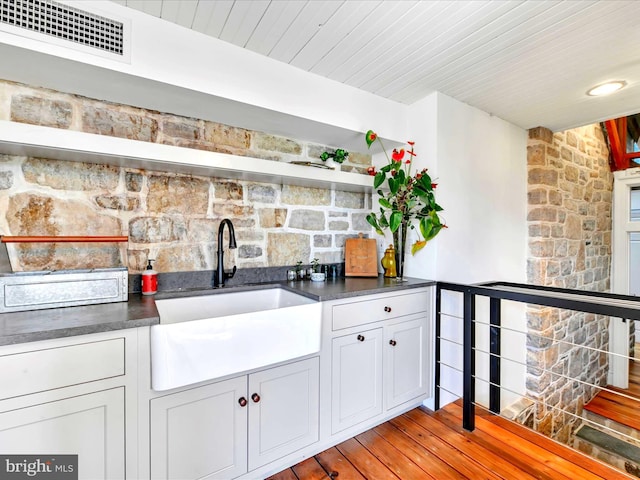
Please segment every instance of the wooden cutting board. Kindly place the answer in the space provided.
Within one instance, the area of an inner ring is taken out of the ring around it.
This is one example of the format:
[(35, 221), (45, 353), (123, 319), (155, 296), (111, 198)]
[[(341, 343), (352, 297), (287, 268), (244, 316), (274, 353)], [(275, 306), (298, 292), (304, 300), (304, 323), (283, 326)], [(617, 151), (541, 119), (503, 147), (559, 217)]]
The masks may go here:
[(378, 265), (376, 243), (375, 239), (364, 238), (361, 232), (357, 238), (346, 239), (345, 244), (345, 276), (378, 277)]

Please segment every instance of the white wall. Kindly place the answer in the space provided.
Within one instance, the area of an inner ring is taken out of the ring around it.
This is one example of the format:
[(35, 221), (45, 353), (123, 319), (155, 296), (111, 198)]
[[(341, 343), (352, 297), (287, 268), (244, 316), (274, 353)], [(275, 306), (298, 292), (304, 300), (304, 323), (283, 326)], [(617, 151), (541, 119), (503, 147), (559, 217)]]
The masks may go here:
[[(440, 233), (435, 242), (437, 265), (435, 278), (440, 281), (471, 283), (499, 280), (526, 283), (526, 249), (527, 161), (526, 156), (527, 132), (504, 121), (442, 94), (437, 93), (437, 153), (438, 201), (445, 209), (443, 213), (449, 228)], [(442, 385), (461, 396), (462, 377), (459, 370), (462, 360), (462, 323), (460, 319), (462, 312), (461, 294), (444, 296), (441, 310), (450, 316), (443, 317), (443, 336), (449, 340), (443, 343), (443, 358), (453, 366), (442, 368)], [(503, 362), (502, 386), (517, 392), (524, 392), (526, 347), (525, 335), (503, 332), (503, 356), (514, 359), (517, 363)], [(526, 325), (523, 305), (503, 303), (503, 325), (524, 331)], [(488, 380), (488, 355), (479, 353), (476, 357), (477, 375)], [(488, 352), (488, 329), (477, 326), (478, 348)], [(488, 324), (488, 301), (478, 301), (476, 309), (477, 319)], [(488, 395), (488, 384), (477, 381), (477, 400), (486, 403)], [(456, 395), (442, 393), (442, 405), (454, 399)], [(516, 398), (516, 394), (503, 397), (503, 407)]]
[[(410, 106), (407, 113), (407, 120), (408, 126), (405, 141), (414, 141), (416, 155), (412, 162), (412, 174), (427, 167), (429, 175), (437, 182), (437, 95), (434, 93)], [(412, 278), (436, 279), (436, 258), (437, 252), (436, 247), (437, 237), (414, 256), (411, 255), (409, 246), (406, 254), (405, 275)], [(388, 232), (383, 239), (374, 232), (373, 234), (378, 241), (379, 256), (384, 254), (384, 249), (393, 241), (391, 236)], [(373, 159), (374, 165), (379, 168), (389, 162), (383, 153), (376, 153)], [(409, 231), (407, 245), (412, 245), (418, 236), (415, 232)], [(373, 196), (373, 210), (378, 210), (378, 196), (374, 191)], [(384, 131), (378, 130), (377, 124), (369, 127), (383, 136)], [(392, 147), (384, 143), (387, 150)]]
[[(437, 94), (435, 93), (411, 105), (408, 114), (409, 131), (407, 140), (412, 140), (416, 142), (415, 146), (416, 156), (413, 161), (413, 173), (426, 168), (434, 183), (438, 183), (438, 145)], [(409, 258), (410, 252), (408, 254), (405, 270), (408, 277), (435, 279), (437, 275), (437, 248), (438, 236), (414, 256)], [(413, 244), (416, 239), (416, 233), (411, 231), (408, 235), (408, 245)], [(437, 187), (436, 192), (436, 198), (440, 200), (439, 191)]]
[(438, 174), (440, 181), (437, 198), (446, 209), (444, 213), (448, 224), (453, 227), (439, 235), (438, 252), (438, 280), (468, 283), (495, 280), (526, 281), (526, 251), (527, 161), (526, 156), (527, 132), (498, 118), (438, 93)]

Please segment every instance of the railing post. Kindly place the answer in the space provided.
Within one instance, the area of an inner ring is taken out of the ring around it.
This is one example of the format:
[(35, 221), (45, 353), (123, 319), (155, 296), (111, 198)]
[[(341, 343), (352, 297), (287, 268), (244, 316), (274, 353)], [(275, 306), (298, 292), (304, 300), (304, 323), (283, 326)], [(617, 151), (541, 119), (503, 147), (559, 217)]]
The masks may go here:
[(434, 410), (440, 410), (440, 391), (441, 369), (440, 363), (441, 351), (441, 293), (442, 291), (439, 285), (436, 286), (435, 311), (435, 364), (434, 381), (435, 385), (434, 394)]
[(489, 408), (491, 412), (499, 414), (501, 410), (501, 352), (501, 299), (490, 297), (490, 376), (489, 399)]
[(464, 292), (464, 318), (463, 335), (464, 339), (463, 348), (463, 428), (469, 431), (473, 431), (475, 427), (475, 409), (474, 405), (475, 399), (475, 321), (475, 296), (468, 290)]

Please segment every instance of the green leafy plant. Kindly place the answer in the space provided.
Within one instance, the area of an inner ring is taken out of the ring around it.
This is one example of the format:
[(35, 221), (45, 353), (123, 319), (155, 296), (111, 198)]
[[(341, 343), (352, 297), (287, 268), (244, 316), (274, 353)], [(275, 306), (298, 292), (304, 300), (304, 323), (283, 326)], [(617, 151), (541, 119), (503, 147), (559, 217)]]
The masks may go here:
[(312, 266), (313, 272), (320, 273), (321, 269), (318, 258), (314, 258), (312, 261)]
[(337, 149), (333, 152), (325, 151), (320, 156), (320, 160), (326, 161), (333, 158), (334, 162), (342, 164), (347, 158), (350, 153), (343, 149)]
[[(374, 188), (378, 193), (379, 213), (371, 212), (366, 218), (380, 236), (384, 234), (383, 230), (388, 229), (397, 237), (398, 229), (403, 225), (402, 238), (406, 239), (406, 228), (415, 230), (414, 219), (418, 225), (418, 239), (412, 246), (411, 251), (413, 255), (420, 250), (443, 229), (447, 227), (442, 221), (438, 213), (444, 209), (436, 203), (435, 192), (437, 184), (433, 183), (425, 168), (413, 175), (411, 174), (413, 158), (417, 155), (414, 151), (414, 142), (408, 141), (409, 149), (394, 149), (390, 158), (381, 140), (375, 132), (369, 130), (366, 134), (365, 138), (368, 148), (377, 140), (389, 162), (378, 171), (373, 167), (369, 167), (368, 173), (374, 177)], [(386, 188), (381, 188), (386, 183)]]

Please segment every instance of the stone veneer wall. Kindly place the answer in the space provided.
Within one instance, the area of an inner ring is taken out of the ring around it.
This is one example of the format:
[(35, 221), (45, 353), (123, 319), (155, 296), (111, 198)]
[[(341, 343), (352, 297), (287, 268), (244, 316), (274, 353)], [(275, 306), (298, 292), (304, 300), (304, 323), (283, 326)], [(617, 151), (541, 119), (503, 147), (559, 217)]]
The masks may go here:
[[(8, 235), (129, 235), (128, 247), (102, 244), (19, 244), (11, 254), (15, 271), (108, 267), (126, 265), (133, 272), (142, 270), (148, 258), (156, 258), (156, 269), (162, 273), (214, 269), (218, 224), (224, 218), (231, 218), (235, 227), (239, 247), (234, 254), (238, 268), (283, 266), (318, 258), (322, 264), (344, 261), (344, 240), (363, 232), (368, 235), (373, 232), (364, 218), (371, 208), (370, 199), (366, 194), (166, 173), (38, 158), (0, 155), (0, 212), (0, 233)], [(124, 138), (234, 154), (242, 163), (242, 156), (252, 156), (266, 161), (315, 160), (329, 147), (197, 119), (180, 117), (0, 80), (0, 119)], [(366, 174), (366, 167), (371, 164), (371, 156), (352, 152), (340, 169)]]
[[(528, 216), (529, 244), (527, 277), (530, 284), (608, 292), (610, 284), (613, 176), (608, 166), (608, 149), (599, 124), (554, 134), (545, 128), (530, 129), (528, 148)], [(528, 336), (527, 341), (527, 394), (538, 402), (526, 422), (535, 429), (562, 442), (567, 442), (580, 421), (577, 417), (565, 414), (563, 409), (580, 417), (583, 405), (591, 400), (598, 390), (586, 383), (605, 386), (607, 377), (608, 359), (606, 352), (608, 348), (608, 317), (556, 309), (530, 306), (527, 313)], [(571, 381), (564, 377), (575, 378), (580, 381)]]

